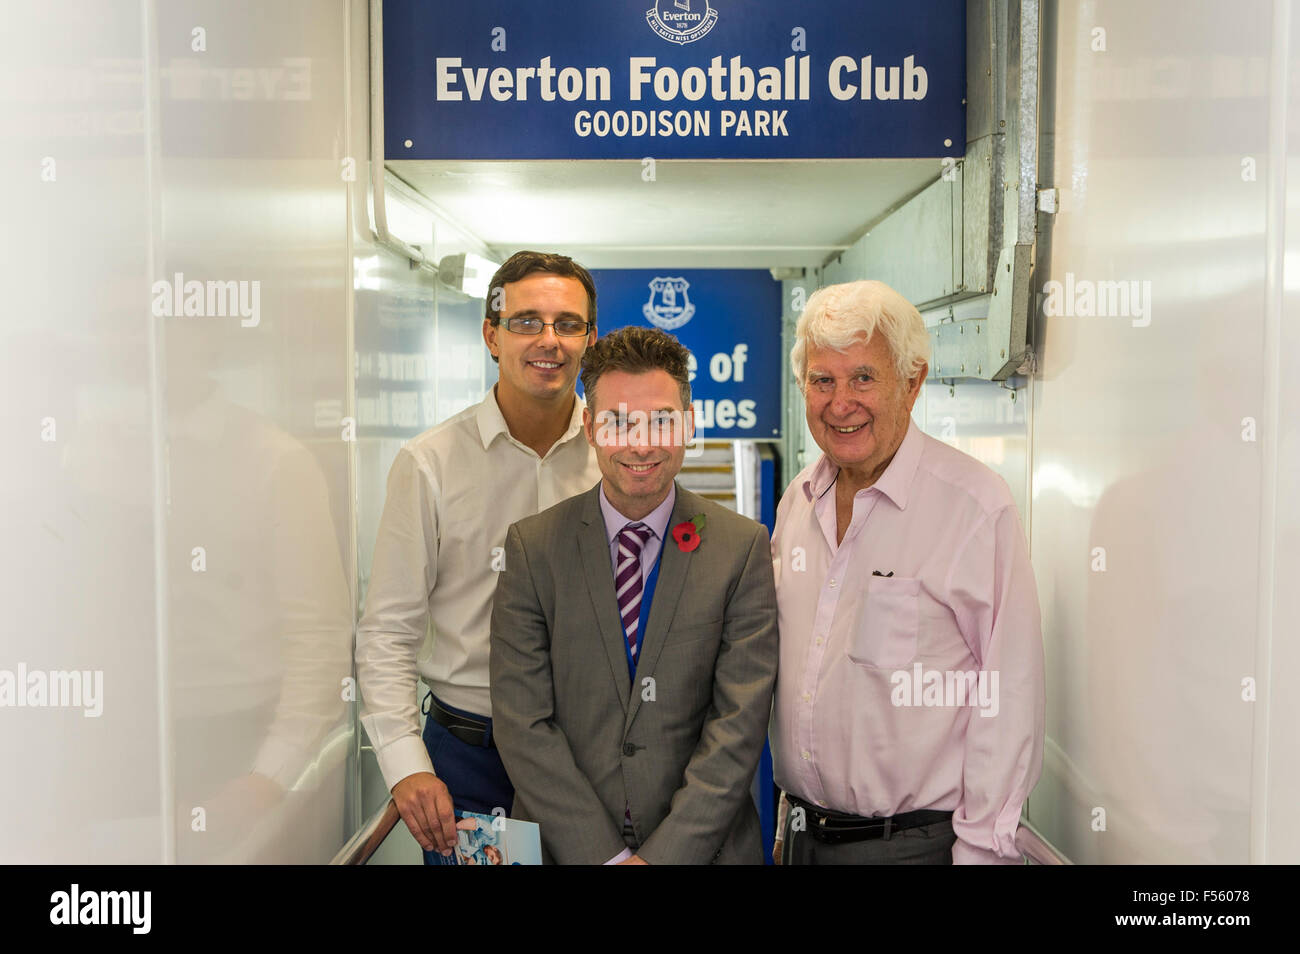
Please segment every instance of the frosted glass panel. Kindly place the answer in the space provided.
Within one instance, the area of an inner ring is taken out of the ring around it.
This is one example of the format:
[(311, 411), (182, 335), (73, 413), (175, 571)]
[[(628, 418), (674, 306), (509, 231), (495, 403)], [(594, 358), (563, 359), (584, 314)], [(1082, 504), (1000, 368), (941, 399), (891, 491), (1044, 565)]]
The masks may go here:
[(5, 711), (2, 748), (24, 769), (0, 789), (0, 860), (55, 862), (328, 861), (351, 829), (344, 812), (354, 719), (344, 691), (352, 666), (351, 446), (340, 427), (349, 397), (347, 183), (340, 174), (338, 134), (345, 115), (343, 2), (283, 3), (109, 2), (11, 5), (0, 47), (5, 66), (3, 183), (5, 208), (4, 436), (25, 466), (5, 468), (4, 669), (91, 674), (95, 705), (38, 705)]

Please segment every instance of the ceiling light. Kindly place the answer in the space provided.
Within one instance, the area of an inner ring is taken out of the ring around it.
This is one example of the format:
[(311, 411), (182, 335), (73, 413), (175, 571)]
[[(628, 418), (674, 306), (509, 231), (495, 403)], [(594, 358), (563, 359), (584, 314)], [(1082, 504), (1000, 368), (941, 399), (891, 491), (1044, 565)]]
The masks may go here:
[(461, 253), (443, 257), (439, 263), (439, 277), (442, 282), (474, 298), (486, 299), (491, 278), (500, 267), (500, 264), (470, 253)]

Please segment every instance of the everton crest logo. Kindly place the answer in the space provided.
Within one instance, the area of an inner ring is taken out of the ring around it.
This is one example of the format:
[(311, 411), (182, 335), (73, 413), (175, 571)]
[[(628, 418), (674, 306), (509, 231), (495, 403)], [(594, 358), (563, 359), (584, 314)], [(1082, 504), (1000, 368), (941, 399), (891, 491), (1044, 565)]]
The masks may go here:
[(686, 44), (701, 38), (709, 32), (717, 21), (717, 11), (710, 6), (707, 0), (656, 0), (654, 7), (646, 12), (647, 22), (656, 33), (665, 39), (678, 44)]
[(680, 327), (688, 322), (695, 312), (695, 305), (690, 302), (688, 292), (690, 282), (680, 277), (656, 277), (649, 284), (651, 294), (648, 302), (643, 305), (643, 314), (650, 323), (664, 330), (672, 330)]

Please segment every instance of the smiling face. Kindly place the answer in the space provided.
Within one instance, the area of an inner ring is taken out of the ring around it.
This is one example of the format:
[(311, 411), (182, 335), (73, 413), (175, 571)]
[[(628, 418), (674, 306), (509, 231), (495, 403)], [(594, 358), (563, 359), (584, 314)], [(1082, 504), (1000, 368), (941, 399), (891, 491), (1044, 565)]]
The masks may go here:
[(807, 349), (807, 370), (804, 385), (807, 424), (814, 439), (833, 464), (848, 472), (855, 482), (867, 487), (879, 477), (893, 457), (906, 434), (910, 415), (928, 370), (924, 365), (911, 381), (901, 379), (885, 336), (876, 333), (868, 342), (857, 341), (843, 352), (809, 343)]
[(564, 318), (588, 319), (588, 295), (578, 279), (545, 272), (534, 272), (517, 281), (503, 284), (504, 298), (499, 326), (484, 321), (483, 334), (491, 353), (499, 359), (500, 369), (499, 387), (511, 392), (509, 396), (546, 403), (566, 400), (573, 394), (583, 352), (597, 338), (594, 325), (585, 336), (558, 336), (549, 323), (538, 336), (509, 332), (505, 323), (508, 318), (537, 317), (548, 323)]
[(638, 373), (610, 370), (601, 375), (593, 390), (591, 407), (584, 408), (584, 428), (602, 471), (605, 495), (620, 513), (632, 520), (643, 518), (666, 499), (671, 484), (683, 464), (686, 443), (693, 432), (693, 408), (683, 408), (680, 384), (667, 372), (659, 369)]

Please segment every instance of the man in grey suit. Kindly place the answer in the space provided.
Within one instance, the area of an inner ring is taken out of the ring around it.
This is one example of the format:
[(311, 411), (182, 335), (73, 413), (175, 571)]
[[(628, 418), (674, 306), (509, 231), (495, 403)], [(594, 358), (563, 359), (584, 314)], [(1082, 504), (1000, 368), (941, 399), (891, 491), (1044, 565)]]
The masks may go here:
[(764, 527), (676, 485), (693, 424), (687, 351), (676, 339), (656, 329), (626, 328), (598, 340), (583, 356), (584, 428), (604, 475), (597, 487), (511, 526), (491, 620), (490, 676), (495, 740), (516, 792), (513, 817), (539, 822), (545, 860), (560, 863), (761, 863), (760, 824), (749, 790), (766, 734), (777, 661), (776, 601), (768, 534)]

